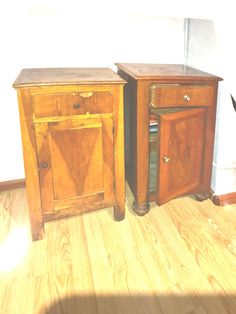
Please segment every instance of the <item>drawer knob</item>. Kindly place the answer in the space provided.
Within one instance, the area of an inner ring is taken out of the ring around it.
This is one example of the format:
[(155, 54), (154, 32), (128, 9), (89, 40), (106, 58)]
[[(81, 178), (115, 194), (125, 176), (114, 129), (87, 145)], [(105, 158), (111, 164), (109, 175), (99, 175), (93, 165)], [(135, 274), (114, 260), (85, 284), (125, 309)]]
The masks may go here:
[(191, 99), (189, 95), (184, 95), (183, 97), (185, 102), (186, 101), (187, 103), (187, 101), (191, 101), (189, 100)]
[(170, 158), (166, 156), (164, 156), (163, 159), (164, 162), (167, 163), (170, 161)]
[(79, 109), (80, 107), (80, 105), (81, 104), (77, 103), (73, 105), (74, 110), (75, 109)]

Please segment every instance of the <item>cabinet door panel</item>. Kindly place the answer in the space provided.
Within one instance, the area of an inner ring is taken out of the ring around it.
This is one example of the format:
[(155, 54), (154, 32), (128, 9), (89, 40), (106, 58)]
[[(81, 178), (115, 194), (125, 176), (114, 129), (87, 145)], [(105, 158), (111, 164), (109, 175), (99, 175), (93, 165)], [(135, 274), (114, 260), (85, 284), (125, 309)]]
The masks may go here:
[(157, 177), (157, 202), (160, 205), (169, 200), (182, 195), (193, 191), (201, 185), (202, 177), (203, 152), (204, 138), (205, 111), (202, 107), (198, 109), (194, 109), (161, 115), (159, 115), (160, 130), (159, 139), (159, 151), (160, 153), (158, 163), (159, 174)]
[(91, 194), (97, 191), (103, 191), (103, 166), (102, 133), (102, 122), (87, 121), (80, 123), (63, 122), (55, 125), (49, 123), (50, 143), (51, 159), (51, 163), (53, 178), (54, 195), (55, 199), (61, 199), (86, 194)]
[[(96, 199), (100, 201), (106, 200), (112, 202), (114, 193), (113, 184), (113, 159), (108, 159), (104, 156), (105, 152), (104, 145), (112, 155), (113, 148), (112, 125), (112, 119), (91, 118), (93, 119), (73, 120), (36, 124), (36, 133), (39, 161), (42, 201), (42, 207), (45, 212), (73, 206), (80, 200), (79, 204), (88, 203), (88, 198), (100, 195)], [(108, 175), (108, 167), (110, 175)]]

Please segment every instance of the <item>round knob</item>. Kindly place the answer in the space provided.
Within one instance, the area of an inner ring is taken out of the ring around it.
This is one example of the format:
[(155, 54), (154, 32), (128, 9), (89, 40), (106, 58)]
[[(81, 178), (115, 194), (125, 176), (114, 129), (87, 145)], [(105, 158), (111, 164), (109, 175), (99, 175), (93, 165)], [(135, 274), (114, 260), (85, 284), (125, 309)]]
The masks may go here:
[(170, 161), (170, 158), (166, 156), (164, 156), (163, 159), (164, 162), (167, 163)]
[(77, 103), (73, 105), (74, 110), (75, 109), (79, 109), (80, 107), (80, 105), (81, 104)]
[(183, 97), (185, 102), (186, 101), (187, 103), (187, 101), (191, 101), (189, 100), (191, 99), (189, 95), (184, 95)]
[(47, 162), (43, 162), (40, 164), (41, 168), (45, 169), (48, 168), (48, 163)]

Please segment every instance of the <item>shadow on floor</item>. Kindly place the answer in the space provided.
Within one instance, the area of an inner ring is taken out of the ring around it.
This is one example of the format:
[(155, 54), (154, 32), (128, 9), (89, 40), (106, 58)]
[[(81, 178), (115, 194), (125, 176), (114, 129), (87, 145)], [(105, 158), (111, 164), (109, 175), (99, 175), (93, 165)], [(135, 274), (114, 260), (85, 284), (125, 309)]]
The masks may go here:
[(127, 296), (123, 295), (115, 296), (74, 296), (60, 300), (46, 309), (39, 312), (41, 314), (236, 314), (236, 295), (203, 295), (205, 296), (197, 295), (188, 295), (184, 296), (170, 295), (139, 295), (136, 291), (136, 296)]

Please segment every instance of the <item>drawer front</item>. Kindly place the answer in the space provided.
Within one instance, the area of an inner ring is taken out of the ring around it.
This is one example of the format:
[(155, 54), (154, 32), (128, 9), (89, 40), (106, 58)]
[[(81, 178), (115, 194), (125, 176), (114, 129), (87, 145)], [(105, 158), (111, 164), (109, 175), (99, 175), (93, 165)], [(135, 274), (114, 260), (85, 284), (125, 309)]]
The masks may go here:
[(113, 101), (112, 92), (98, 92), (82, 92), (62, 93), (42, 94), (38, 94), (33, 96), (33, 110), (35, 117), (63, 116), (66, 115), (80, 115), (88, 113), (92, 114), (105, 113), (111, 113), (113, 110)]
[(213, 86), (209, 85), (187, 85), (171, 84), (167, 85), (161, 84), (153, 84), (150, 88), (150, 106), (154, 108), (159, 107), (174, 107), (179, 106), (183, 107), (188, 106), (209, 106), (213, 104), (214, 94), (214, 90)]

